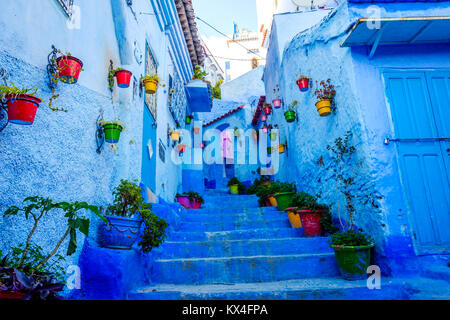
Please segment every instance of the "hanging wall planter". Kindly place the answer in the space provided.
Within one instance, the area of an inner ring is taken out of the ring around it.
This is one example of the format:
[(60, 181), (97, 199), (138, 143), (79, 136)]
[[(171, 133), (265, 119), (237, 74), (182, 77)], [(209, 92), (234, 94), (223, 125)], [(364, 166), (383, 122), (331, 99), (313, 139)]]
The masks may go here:
[(271, 114), (272, 107), (270, 106), (272, 105), (266, 104), (264, 106), (264, 113), (267, 115)]
[(124, 69), (120, 69), (115, 72), (115, 76), (117, 81), (117, 84), (119, 88), (128, 88), (130, 85), (131, 78), (132, 74), (133, 73), (129, 71)]
[(82, 71), (83, 63), (80, 59), (74, 57), (69, 55), (65, 55), (57, 58), (56, 62), (58, 69), (58, 77), (62, 82), (72, 84), (77, 83), (79, 76), (80, 72)]
[(319, 115), (323, 117), (327, 116), (331, 114), (331, 104), (336, 92), (332, 84), (330, 78), (326, 81), (321, 81), (320, 84), (317, 84), (317, 88), (315, 92), (315, 96), (319, 101), (315, 104)]
[(194, 132), (195, 134), (199, 134), (200, 130), (200, 128), (198, 127), (194, 127)]
[(178, 152), (180, 153), (184, 153), (186, 149), (186, 145), (184, 144), (181, 144), (177, 145)]
[(284, 113), (284, 114), (286, 121), (289, 122), (289, 123), (294, 121), (296, 117), (295, 112), (294, 110), (289, 110)]
[(186, 115), (185, 122), (186, 124), (190, 124), (192, 122), (193, 116), (192, 115), (188, 115), (187, 117)]
[(144, 76), (143, 81), (142, 79), (145, 88), (145, 92), (148, 94), (155, 94), (157, 90), (159, 82), (159, 76), (156, 74), (152, 75), (148, 75)]
[(309, 87), (309, 83), (310, 81), (309, 77), (305, 76), (301, 76), (296, 82), (298, 86), (300, 91), (303, 92), (304, 92), (308, 91)]
[(39, 105), (42, 101), (41, 99), (29, 94), (11, 94), (6, 96), (8, 112), (7, 110), (9, 123), (24, 125), (33, 125), (35, 117)]
[(272, 103), (274, 107), (275, 108), (277, 109), (281, 107), (282, 104), (281, 99), (275, 99), (271, 101), (273, 102)]
[(103, 125), (105, 140), (106, 142), (111, 143), (116, 143), (120, 140), (120, 135), (123, 129), (123, 125), (113, 122), (104, 122)]
[(180, 135), (179, 131), (175, 130), (172, 130), (170, 134), (172, 142), (173, 141), (179, 141), (180, 139)]
[(279, 144), (279, 154), (281, 154), (285, 152), (285, 144)]
[(266, 115), (262, 115), (261, 117), (261, 121), (265, 122), (266, 120), (267, 122), (267, 116)]

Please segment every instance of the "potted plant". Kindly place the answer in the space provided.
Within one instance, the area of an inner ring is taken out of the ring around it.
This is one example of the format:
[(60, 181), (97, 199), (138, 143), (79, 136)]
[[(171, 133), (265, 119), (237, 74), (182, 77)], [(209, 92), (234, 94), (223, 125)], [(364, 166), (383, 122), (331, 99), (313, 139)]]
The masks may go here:
[(202, 69), (199, 65), (197, 65), (194, 67), (194, 71), (193, 78), (195, 80), (202, 80), (206, 83), (205, 78), (208, 74), (204, 71)]
[[(355, 226), (356, 204), (358, 203), (362, 206), (371, 206), (375, 209), (380, 208), (376, 202), (381, 196), (375, 191), (355, 193), (355, 190), (361, 190), (357, 183), (358, 177), (361, 173), (361, 168), (362, 163), (358, 163), (354, 157), (356, 149), (351, 143), (353, 135), (351, 131), (347, 131), (343, 137), (339, 137), (335, 139), (334, 144), (326, 146), (331, 153), (331, 157), (334, 161), (335, 165), (334, 171), (336, 179), (336, 193), (342, 192), (344, 199), (347, 219), (342, 219), (340, 210), (338, 208), (338, 216), (342, 232), (335, 233), (330, 236), (330, 244), (333, 249), (343, 278), (350, 280), (363, 279), (366, 275), (367, 268), (370, 264), (371, 254), (371, 250), (374, 245), (374, 240), (360, 229)], [(342, 171), (341, 167), (347, 167), (349, 170)]]
[(170, 132), (171, 140), (174, 141), (179, 141), (180, 139), (180, 132), (177, 130), (173, 130)]
[(309, 87), (310, 79), (308, 76), (301, 75), (299, 78), (297, 74), (297, 78), (298, 77), (296, 82), (298, 86), (300, 91), (303, 92), (304, 92), (308, 91)]
[(297, 212), (298, 207), (290, 207), (283, 210), (288, 214), (288, 218), (292, 228), (302, 228), (302, 224), (301, 221), (300, 216)]
[(239, 137), (239, 128), (238, 127), (234, 127), (234, 135), (235, 137)]
[[(58, 68), (58, 74), (57, 76), (62, 82), (72, 84), (77, 83), (79, 76), (80, 72), (83, 71), (83, 62), (79, 59), (74, 57), (69, 53), (56, 58), (56, 64)], [(60, 53), (62, 51), (57, 51)]]
[(264, 103), (264, 113), (267, 115), (271, 114), (272, 107), (271, 105), (266, 103), (265, 105)]
[(120, 135), (124, 128), (125, 128), (121, 121), (114, 120), (116, 121), (100, 121), (104, 131), (105, 139), (106, 142), (114, 144), (118, 142), (120, 138)]
[(274, 192), (274, 197), (276, 200), (278, 209), (283, 212), (286, 208), (290, 207), (290, 203), (292, 198), (295, 194), (296, 189), (295, 184), (291, 183), (283, 183), (279, 182), (278, 184), (277, 182), (277, 189), (275, 194)]
[(330, 244), (334, 251), (342, 277), (347, 280), (358, 280), (362, 279), (366, 276), (367, 269), (370, 265), (371, 259), (371, 250), (374, 245), (374, 242), (372, 238), (361, 230), (348, 229), (342, 232), (339, 232), (331, 235), (329, 239)]
[(275, 87), (274, 92), (274, 97), (275, 97), (272, 101), (272, 103), (275, 109), (277, 109), (281, 107), (282, 103), (281, 99), (279, 97), (279, 88), (278, 83)]
[(243, 183), (241, 183), (236, 177), (232, 177), (228, 182), (227, 186), (229, 187), (231, 195), (232, 194), (244, 194), (246, 188)]
[(267, 115), (263, 114), (262, 116), (261, 114), (261, 121), (263, 122), (267, 121)]
[[(90, 220), (79, 213), (87, 211), (92, 211), (104, 221), (99, 212), (99, 208), (83, 202), (55, 202), (48, 198), (35, 196), (25, 198), (22, 206), (11, 206), (4, 212), (4, 216), (16, 216), (22, 213), (26, 220), (32, 219), (32, 227), (27, 236), (25, 242), (16, 247), (12, 247), (10, 253), (1, 259), (0, 266), (0, 298), (34, 300), (59, 299), (58, 293), (63, 289), (64, 270), (60, 264), (66, 259), (57, 253), (63, 243), (68, 243), (66, 255), (70, 256), (76, 252), (77, 248), (76, 237), (79, 231), (87, 237), (89, 233)], [(52, 240), (55, 244), (52, 250), (45, 253), (41, 245), (33, 242), (33, 237), (42, 225), (41, 223), (58, 212), (66, 219), (67, 225), (63, 234), (56, 239), (50, 239), (52, 233), (48, 233), (48, 240)]]
[(179, 194), (177, 192), (176, 198), (179, 203), (184, 207), (187, 209), (200, 209), (202, 204), (204, 204), (204, 200), (200, 194), (196, 192), (192, 191), (188, 191), (190, 192)]
[[(278, 135), (278, 133), (277, 132), (273, 132), (271, 129), (270, 135), (270, 137), (271, 141), (275, 141), (277, 139)], [(278, 128), (278, 124), (277, 126), (276, 124), (272, 127), (270, 127), (270, 129), (276, 128), (274, 129)]]
[(318, 110), (319, 115), (323, 117), (327, 116), (331, 114), (331, 103), (336, 93), (335, 88), (334, 90), (334, 85), (331, 84), (331, 78), (326, 81), (321, 80), (320, 84), (321, 88), (318, 87), (315, 91), (315, 95), (318, 100), (319, 98), (319, 100), (316, 104), (317, 112)]
[[(157, 74), (154, 74), (150, 75), (145, 75), (142, 80), (143, 83), (145, 88), (145, 92), (148, 94), (155, 94), (157, 90), (158, 85), (160, 81), (160, 79), (158, 75)], [(172, 92), (171, 92), (172, 94), (174, 93)]]
[(194, 132), (195, 134), (199, 134), (200, 130), (200, 127), (194, 127)]
[(15, 124), (26, 125), (32, 125), (34, 121), (37, 110), (42, 100), (36, 96), (37, 90), (39, 89), (28, 89), (24, 88), (20, 89), (15, 86), (11, 81), (11, 87), (4, 85), (0, 85), (0, 97), (2, 100), (6, 98), (7, 104), (8, 121)]
[(296, 114), (294, 110), (292, 109), (298, 104), (297, 100), (294, 100), (289, 106), (287, 111), (284, 114), (285, 118), (288, 123), (293, 122), (296, 118)]
[(296, 213), (300, 215), (301, 223), (306, 237), (311, 237), (318, 236), (322, 235), (322, 231), (321, 218), (323, 213), (328, 210), (328, 206), (321, 204), (317, 202), (319, 196), (313, 196), (303, 191), (298, 194), (295, 194), (292, 198), (290, 202), (289, 207), (297, 207)]
[(285, 143), (281, 143), (281, 145), (280, 143), (278, 147), (279, 149), (279, 154), (281, 154), (285, 152), (286, 145)]
[(113, 78), (116, 77), (118, 87), (121, 88), (128, 88), (130, 85), (131, 80), (132, 72), (122, 68), (118, 68), (109, 72), (109, 77), (108, 75), (109, 80), (110, 88), (111, 89), (114, 83), (114, 82)]
[(188, 124), (190, 124), (194, 118), (194, 116), (192, 115), (187, 115), (185, 119), (185, 123)]
[(184, 153), (186, 149), (186, 145), (184, 144), (178, 144), (177, 147), (179, 153)]
[[(164, 219), (160, 218), (151, 212), (151, 204), (145, 203), (141, 193), (141, 188), (134, 182), (126, 180), (121, 180), (120, 184), (116, 187), (113, 193), (114, 199), (113, 203), (107, 207), (104, 218), (108, 221), (108, 225), (101, 225), (99, 232), (99, 244), (103, 247), (113, 249), (131, 249), (132, 245), (141, 237), (138, 244), (142, 252), (150, 252), (154, 247), (158, 247), (163, 242), (166, 237), (165, 231), (167, 227), (167, 223)], [(144, 229), (142, 235), (140, 235), (140, 228), (142, 223), (144, 223)]]

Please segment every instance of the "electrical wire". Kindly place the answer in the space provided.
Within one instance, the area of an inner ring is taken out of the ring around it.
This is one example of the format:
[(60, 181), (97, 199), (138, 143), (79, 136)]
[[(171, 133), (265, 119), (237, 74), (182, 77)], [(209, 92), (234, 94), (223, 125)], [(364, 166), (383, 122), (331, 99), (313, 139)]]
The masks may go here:
[[(234, 40), (228, 36), (220, 31), (216, 28), (210, 24), (199, 17), (197, 16), (195, 16), (196, 18), (223, 36), (230, 40)], [(258, 56), (262, 59), (265, 59), (257, 53), (245, 47), (245, 46), (238, 42), (234, 42), (245, 49), (249, 52), (254, 54)]]
[[(227, 60), (242, 61), (253, 61), (253, 59), (245, 59), (233, 58), (219, 57), (221, 56), (210, 55), (214, 57), (214, 58)], [(261, 58), (261, 60), (266, 60), (265, 58)]]

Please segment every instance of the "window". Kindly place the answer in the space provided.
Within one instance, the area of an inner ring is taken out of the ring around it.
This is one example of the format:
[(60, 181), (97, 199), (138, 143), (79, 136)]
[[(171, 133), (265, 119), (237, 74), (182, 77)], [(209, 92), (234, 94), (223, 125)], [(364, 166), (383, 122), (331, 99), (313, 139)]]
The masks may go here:
[(61, 6), (66, 14), (70, 17), (72, 16), (72, 14), (73, 0), (57, 0), (57, 1)]
[[(157, 67), (149, 46), (147, 44), (146, 55), (146, 75), (150, 75), (157, 74)], [(157, 116), (157, 93), (154, 94), (145, 94), (145, 103), (147, 107), (153, 116), (156, 122)]]

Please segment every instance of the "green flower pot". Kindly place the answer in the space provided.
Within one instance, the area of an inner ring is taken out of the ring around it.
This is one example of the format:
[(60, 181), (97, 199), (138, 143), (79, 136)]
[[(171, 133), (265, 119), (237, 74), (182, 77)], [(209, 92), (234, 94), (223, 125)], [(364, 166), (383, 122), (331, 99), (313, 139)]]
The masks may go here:
[(112, 123), (108, 123), (103, 125), (105, 138), (105, 141), (109, 143), (116, 143), (119, 141), (121, 132), (123, 129), (121, 125)]
[(190, 124), (191, 122), (191, 118), (190, 117), (186, 117), (185, 122), (186, 124)]
[(289, 110), (285, 112), (284, 115), (287, 122), (293, 122), (295, 119), (295, 111), (291, 110)]
[(290, 203), (292, 198), (295, 194), (294, 192), (283, 192), (281, 193), (276, 193), (274, 196), (277, 202), (278, 209), (281, 211), (283, 211), (288, 208), (290, 207)]
[(272, 148), (271, 147), (267, 147), (267, 153), (270, 154), (272, 153)]
[(367, 277), (367, 268), (369, 267), (371, 258), (371, 248), (375, 245), (371, 244), (372, 245), (360, 246), (349, 246), (331, 245), (332, 249), (333, 248), (342, 277), (347, 280), (359, 280), (363, 279)]
[(239, 189), (237, 184), (235, 185), (233, 185), (229, 186), (230, 192), (232, 194), (239, 194)]

